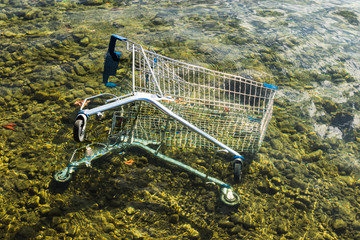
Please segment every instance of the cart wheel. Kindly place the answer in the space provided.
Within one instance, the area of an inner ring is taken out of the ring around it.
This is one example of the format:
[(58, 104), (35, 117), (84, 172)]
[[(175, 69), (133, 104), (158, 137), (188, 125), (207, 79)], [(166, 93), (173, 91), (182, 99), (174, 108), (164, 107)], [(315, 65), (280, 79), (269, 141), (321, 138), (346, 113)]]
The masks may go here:
[(240, 181), (241, 183), (241, 172), (242, 164), (240, 162), (236, 162), (233, 164), (234, 174), (234, 181), (239, 183)]
[(54, 174), (54, 179), (58, 182), (66, 182), (70, 180), (72, 176), (71, 172), (70, 174), (68, 168), (66, 168), (64, 169), (59, 171)]
[(77, 142), (83, 142), (85, 138), (85, 137), (84, 120), (80, 118), (76, 120), (74, 124), (73, 131), (74, 140)]
[(228, 199), (226, 194), (224, 194), (222, 193), (220, 197), (221, 202), (222, 202), (227, 205), (230, 206), (236, 206), (240, 204), (241, 200), (240, 196), (237, 193), (233, 192), (232, 193), (233, 198), (232, 199)]

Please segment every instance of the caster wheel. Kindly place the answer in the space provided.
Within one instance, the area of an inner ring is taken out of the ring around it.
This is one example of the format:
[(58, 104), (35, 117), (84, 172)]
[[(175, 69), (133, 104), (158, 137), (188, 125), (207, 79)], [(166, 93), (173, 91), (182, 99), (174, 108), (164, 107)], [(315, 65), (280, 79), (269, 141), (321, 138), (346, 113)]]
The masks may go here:
[(242, 164), (240, 162), (236, 162), (233, 164), (234, 176), (234, 181), (237, 183), (241, 182), (241, 172)]
[(66, 182), (70, 180), (72, 175), (71, 173), (68, 173), (68, 168), (66, 168), (64, 169), (59, 171), (54, 174), (54, 179), (58, 182)]
[(231, 196), (233, 197), (230, 199), (228, 198), (228, 194), (226, 194), (222, 193), (220, 197), (221, 202), (229, 206), (237, 206), (239, 205), (241, 201), (240, 197), (237, 193), (233, 192), (232, 192)]

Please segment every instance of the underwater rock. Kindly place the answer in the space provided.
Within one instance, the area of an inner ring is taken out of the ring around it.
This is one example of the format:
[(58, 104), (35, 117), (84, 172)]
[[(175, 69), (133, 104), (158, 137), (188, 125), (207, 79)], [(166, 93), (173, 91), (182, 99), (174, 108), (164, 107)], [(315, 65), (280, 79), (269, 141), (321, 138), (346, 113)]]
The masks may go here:
[(60, 216), (64, 213), (57, 207), (53, 207), (55, 208), (51, 208), (50, 211), (47, 212), (47, 216), (51, 217), (56, 216)]
[(255, 222), (251, 216), (245, 215), (247, 216), (244, 216), (242, 220), (242, 225), (245, 226), (243, 227), (247, 229), (251, 228), (255, 228), (256, 227), (256, 223)]
[(42, 15), (41, 11), (38, 9), (31, 9), (30, 11), (26, 12), (23, 18), (25, 20), (30, 20), (34, 19), (38, 17), (41, 17)]
[(185, 231), (184, 236), (185, 236), (190, 239), (199, 239), (200, 237), (200, 235), (198, 231), (193, 228), (192, 228), (190, 224), (182, 224), (180, 228)]
[(267, 183), (269, 184), (269, 189), (268, 187), (269, 191), (267, 191), (271, 194), (275, 194), (280, 191), (280, 187), (277, 186), (271, 182)]
[(297, 196), (296, 200), (297, 200), (303, 203), (308, 207), (306, 208), (310, 208), (312, 204), (312, 201), (311, 200), (308, 196), (300, 195), (298, 196)]
[(79, 43), (81, 44), (79, 45), (86, 46), (90, 43), (90, 39), (87, 37), (85, 37), (81, 39)]
[(234, 227), (230, 230), (231, 235), (232, 234), (236, 234), (240, 232), (241, 230), (242, 232), (242, 227), (239, 225), (238, 225)]
[(10, 31), (6, 31), (2, 33), (2, 35), (8, 38), (13, 38), (17, 36), (17, 34)]
[(171, 19), (167, 19), (168, 16), (164, 15), (160, 13), (158, 13), (151, 21), (152, 24), (155, 25), (159, 26), (162, 25), (172, 25), (174, 22), (175, 21)]
[(348, 186), (353, 186), (355, 183), (355, 181), (353, 177), (351, 176), (340, 176), (338, 177), (339, 181), (340, 181), (344, 183)]
[(227, 219), (223, 219), (218, 222), (219, 227), (226, 228), (232, 228), (236, 225), (234, 223), (227, 220)]
[(281, 150), (283, 149), (283, 145), (281, 141), (278, 139), (271, 139), (271, 145), (273, 148), (273, 149), (277, 150)]
[(127, 209), (125, 210), (128, 215), (132, 215), (137, 211), (132, 207), (127, 207), (129, 208), (125, 208)]
[(172, 214), (169, 218), (169, 222), (175, 224), (177, 224), (179, 221), (179, 215), (177, 214)]
[(337, 232), (339, 233), (344, 231), (347, 227), (347, 223), (343, 220), (338, 218), (337, 220), (336, 218), (332, 224), (333, 229)]
[(15, 236), (15, 239), (30, 239), (34, 238), (37, 234), (36, 229), (35, 231), (34, 226), (30, 226), (27, 225), (23, 226), (18, 230), (18, 231)]
[(264, 182), (260, 182), (257, 187), (260, 192), (262, 193), (266, 193), (268, 192), (268, 188), (269, 188), (268, 184)]
[(234, 214), (230, 216), (230, 219), (233, 223), (238, 224), (242, 223), (242, 219), (238, 214)]
[(32, 197), (28, 200), (27, 205), (27, 207), (32, 208), (37, 208), (39, 206), (40, 198), (40, 197), (36, 195)]
[(207, 201), (205, 205), (205, 209), (210, 212), (214, 212), (216, 207), (216, 205), (214, 201), (212, 200), (208, 200), (210, 201)]
[(335, 14), (343, 17), (347, 20), (346, 21), (352, 25), (357, 26), (359, 25), (359, 21), (357, 15), (353, 12), (345, 10), (343, 10), (335, 12)]
[(82, 1), (82, 4), (87, 5), (100, 5), (104, 3), (104, 1), (102, 0), (86, 0)]
[(116, 229), (113, 223), (107, 223), (106, 225), (105, 223), (103, 230), (104, 228), (104, 232), (108, 233), (114, 231)]
[(6, 14), (4, 13), (0, 13), (0, 20), (8, 20), (8, 18)]
[(49, 94), (48, 92), (42, 91), (38, 91), (34, 94), (33, 99), (34, 99), (40, 102), (45, 102), (47, 100), (55, 101), (59, 99), (60, 95), (60, 93), (58, 92), (51, 93)]
[(337, 127), (342, 130), (349, 128), (351, 128), (354, 117), (352, 113), (348, 112), (340, 111), (342, 112), (337, 112), (335, 116), (332, 118), (331, 123), (332, 125)]
[(302, 202), (298, 201), (295, 201), (294, 204), (295, 207), (301, 210), (305, 210), (306, 211), (308, 209), (306, 205)]
[(40, 216), (47, 216), (49, 213), (51, 209), (52, 208), (48, 205), (44, 205), (40, 207), (39, 210)]
[(73, 65), (75, 71), (77, 75), (82, 76), (86, 75), (86, 71), (79, 63), (75, 63), (74, 66)]
[(310, 154), (305, 155), (303, 158), (303, 160), (313, 162), (320, 160), (322, 158), (323, 152), (321, 149), (319, 149), (315, 151), (310, 153)]
[(29, 181), (25, 180), (21, 181), (17, 181), (15, 182), (15, 186), (17, 189), (17, 190), (21, 192), (22, 191), (29, 189), (29, 188), (31, 185)]
[(271, 179), (272, 183), (273, 183), (278, 186), (280, 186), (282, 183), (282, 179), (281, 181), (280, 177), (274, 177)]
[(307, 186), (308, 185), (297, 176), (296, 176), (291, 180), (290, 185), (295, 188), (299, 188), (303, 190), (305, 190)]
[(353, 220), (352, 227), (353, 229), (359, 231), (360, 231), (360, 221), (359, 220), (355, 220), (354, 222)]
[(5, 106), (7, 102), (8, 101), (4, 101), (6, 100), (2, 97), (0, 97), (0, 106)]
[(281, 223), (278, 223), (275, 229), (278, 234), (283, 234), (287, 233), (289, 229), (288, 230), (288, 226), (284, 223), (280, 222)]

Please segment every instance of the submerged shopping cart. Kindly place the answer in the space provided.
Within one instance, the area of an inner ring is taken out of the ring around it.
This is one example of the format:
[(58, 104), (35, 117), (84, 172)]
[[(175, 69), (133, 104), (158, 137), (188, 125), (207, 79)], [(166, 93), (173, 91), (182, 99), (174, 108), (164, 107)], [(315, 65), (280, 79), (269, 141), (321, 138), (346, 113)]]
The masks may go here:
[[(240, 181), (244, 159), (239, 152), (246, 153), (255, 153), (259, 148), (263, 140), (265, 132), (272, 115), (273, 102), (277, 87), (273, 85), (264, 83), (234, 75), (228, 74), (181, 62), (158, 54), (151, 49), (145, 49), (140, 45), (118, 35), (111, 35), (108, 51), (105, 58), (103, 81), (106, 86), (116, 89), (117, 94), (106, 93), (90, 97), (85, 99), (76, 118), (73, 130), (75, 141), (84, 142), (88, 136), (86, 129), (93, 114), (97, 120), (104, 119), (105, 112), (112, 112), (111, 127), (102, 142), (92, 142), (81, 148), (75, 150), (67, 167), (55, 173), (55, 179), (61, 182), (68, 181), (76, 170), (83, 167), (89, 167), (93, 161), (111, 153), (124, 151), (130, 147), (140, 148), (154, 155), (158, 158), (168, 162), (220, 186), (221, 200), (227, 204), (234, 205), (238, 204), (240, 200), (239, 196), (225, 183), (181, 162), (160, 153), (161, 146), (176, 146), (184, 149), (189, 148), (204, 148), (225, 151), (232, 155), (231, 162), (233, 166), (235, 181)], [(86, 103), (107, 97), (108, 99), (92, 108), (87, 107)], [(117, 84), (110, 82), (111, 77), (119, 80)], [(122, 42), (121, 46), (116, 46), (117, 39)]]

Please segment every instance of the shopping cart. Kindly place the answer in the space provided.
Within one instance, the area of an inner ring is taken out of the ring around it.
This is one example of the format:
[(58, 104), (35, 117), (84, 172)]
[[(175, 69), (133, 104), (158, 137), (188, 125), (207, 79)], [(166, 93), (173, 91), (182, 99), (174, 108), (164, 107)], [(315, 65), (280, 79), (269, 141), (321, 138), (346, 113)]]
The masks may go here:
[[(76, 118), (73, 130), (76, 142), (84, 142), (89, 133), (85, 131), (91, 116), (95, 115), (98, 120), (103, 119), (106, 112), (112, 111), (111, 129), (102, 142), (94, 142), (75, 150), (67, 167), (55, 174), (55, 179), (61, 182), (68, 181), (78, 168), (91, 166), (91, 162), (110, 153), (121, 152), (131, 147), (136, 147), (154, 155), (158, 158), (168, 162), (220, 186), (221, 200), (227, 204), (232, 205), (238, 204), (240, 200), (239, 196), (225, 183), (181, 162), (160, 153), (161, 146), (175, 146), (183, 149), (192, 148), (203, 148), (224, 151), (232, 155), (232, 163), (235, 181), (240, 182), (244, 157), (238, 152), (247, 153), (255, 153), (260, 147), (264, 137), (266, 129), (271, 118), (274, 98), (277, 88), (276, 86), (241, 77), (212, 70), (178, 61), (158, 54), (151, 49), (146, 49), (138, 44), (118, 35), (111, 35), (108, 51), (105, 58), (103, 81), (106, 86), (116, 89), (117, 94), (100, 94), (85, 99)], [(91, 108), (86, 107), (87, 102), (109, 97), (98, 106)], [(116, 46), (117, 39), (124, 44)], [(116, 85), (111, 78), (118, 80)]]

